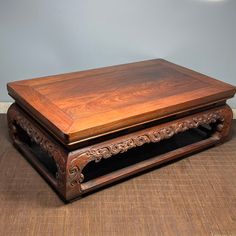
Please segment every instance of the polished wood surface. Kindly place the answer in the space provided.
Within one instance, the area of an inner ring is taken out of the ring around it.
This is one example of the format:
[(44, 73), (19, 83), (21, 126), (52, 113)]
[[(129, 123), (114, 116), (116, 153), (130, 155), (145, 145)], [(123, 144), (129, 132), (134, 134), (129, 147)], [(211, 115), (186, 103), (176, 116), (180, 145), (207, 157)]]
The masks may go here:
[(48, 130), (56, 136), (59, 140), (65, 144), (69, 144), (93, 138), (109, 133), (135, 126), (181, 112), (225, 100), (233, 96), (236, 91), (235, 87), (182, 67), (173, 64), (161, 59), (153, 60), (116, 66), (85, 71), (46, 77), (9, 83), (8, 88), (9, 93), (16, 101), (20, 105)]
[(190, 154), (222, 143), (230, 138), (232, 123), (232, 111), (230, 107), (226, 105), (220, 106), (191, 114), (178, 119), (174, 119), (146, 128), (116, 137), (112, 137), (108, 140), (94, 144), (90, 143), (86, 147), (74, 149), (70, 151), (56, 140), (31, 117), (26, 113), (16, 104), (12, 104), (7, 113), (9, 134), (14, 145), (35, 168), (56, 191), (62, 199), (68, 202), (96, 189), (118, 181), (156, 166)]
[(174, 235), (183, 236), (196, 235), (200, 236), (213, 235), (236, 236), (236, 123), (234, 120), (234, 134), (231, 140), (219, 146), (194, 155), (190, 158), (186, 158), (179, 161), (128, 180), (105, 190), (97, 192), (70, 204), (65, 205), (31, 166), (23, 159), (21, 155), (11, 144), (8, 135), (6, 115), (0, 115), (0, 207), (1, 211), (0, 218), (0, 236), (19, 236), (69, 236), (87, 235), (106, 236), (121, 236)]

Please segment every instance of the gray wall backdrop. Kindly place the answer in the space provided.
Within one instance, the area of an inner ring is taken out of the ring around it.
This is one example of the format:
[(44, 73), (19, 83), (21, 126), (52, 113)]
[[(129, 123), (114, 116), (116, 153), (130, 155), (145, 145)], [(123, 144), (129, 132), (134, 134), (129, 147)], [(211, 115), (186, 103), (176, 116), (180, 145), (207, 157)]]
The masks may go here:
[[(59, 0), (0, 0), (0, 77), (1, 81), (0, 92), (0, 101), (11, 101), (7, 94), (5, 84), (10, 81), (61, 73), (136, 61), (155, 58), (164, 58), (216, 78), (236, 85), (236, 0), (230, 0), (115, 0), (69, 0), (65, 1)], [(229, 104), (236, 109), (236, 99), (232, 99)]]

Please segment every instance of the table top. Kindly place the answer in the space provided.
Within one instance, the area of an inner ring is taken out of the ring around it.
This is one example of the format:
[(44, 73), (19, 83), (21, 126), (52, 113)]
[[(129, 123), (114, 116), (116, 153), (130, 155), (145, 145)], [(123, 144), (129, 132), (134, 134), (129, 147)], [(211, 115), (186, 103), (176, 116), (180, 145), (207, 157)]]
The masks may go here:
[(13, 98), (39, 122), (56, 136), (61, 141), (65, 144), (70, 144), (86, 140), (121, 130), (165, 117), (184, 111), (214, 103), (218, 101), (222, 101), (234, 96), (236, 90), (233, 86), (161, 59), (145, 61), (89, 70), (20, 81), (8, 83), (8, 92)]

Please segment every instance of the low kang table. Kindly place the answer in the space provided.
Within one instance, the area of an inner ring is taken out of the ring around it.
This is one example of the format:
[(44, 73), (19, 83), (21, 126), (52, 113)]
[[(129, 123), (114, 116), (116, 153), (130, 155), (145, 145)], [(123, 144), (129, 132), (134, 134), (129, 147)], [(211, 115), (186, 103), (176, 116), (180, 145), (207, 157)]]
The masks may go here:
[(70, 201), (98, 188), (166, 162), (226, 141), (230, 136), (232, 117), (232, 111), (225, 101), (234, 96), (236, 91), (235, 87), (161, 59), (152, 60), (77, 72), (20, 81), (9, 83), (7, 87), (9, 94), (15, 101), (8, 110), (8, 122), (10, 136), (15, 146), (19, 150), (65, 201)]

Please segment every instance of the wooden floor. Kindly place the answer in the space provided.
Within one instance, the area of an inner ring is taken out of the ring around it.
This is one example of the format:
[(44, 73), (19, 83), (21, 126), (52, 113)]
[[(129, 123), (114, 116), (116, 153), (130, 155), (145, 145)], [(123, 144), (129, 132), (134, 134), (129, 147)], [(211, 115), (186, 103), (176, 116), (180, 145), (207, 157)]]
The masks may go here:
[(30, 235), (34, 236), (57, 235), (75, 236), (82, 235), (120, 235), (133, 235), (137, 236), (144, 235), (213, 235), (217, 236), (236, 235), (236, 121), (234, 125), (235, 134), (232, 140), (222, 145), (165, 166), (100, 191), (67, 205), (63, 203), (45, 182), (12, 146), (7, 135), (6, 116), (1, 114), (0, 119), (0, 228), (0, 235), (9, 236)]

